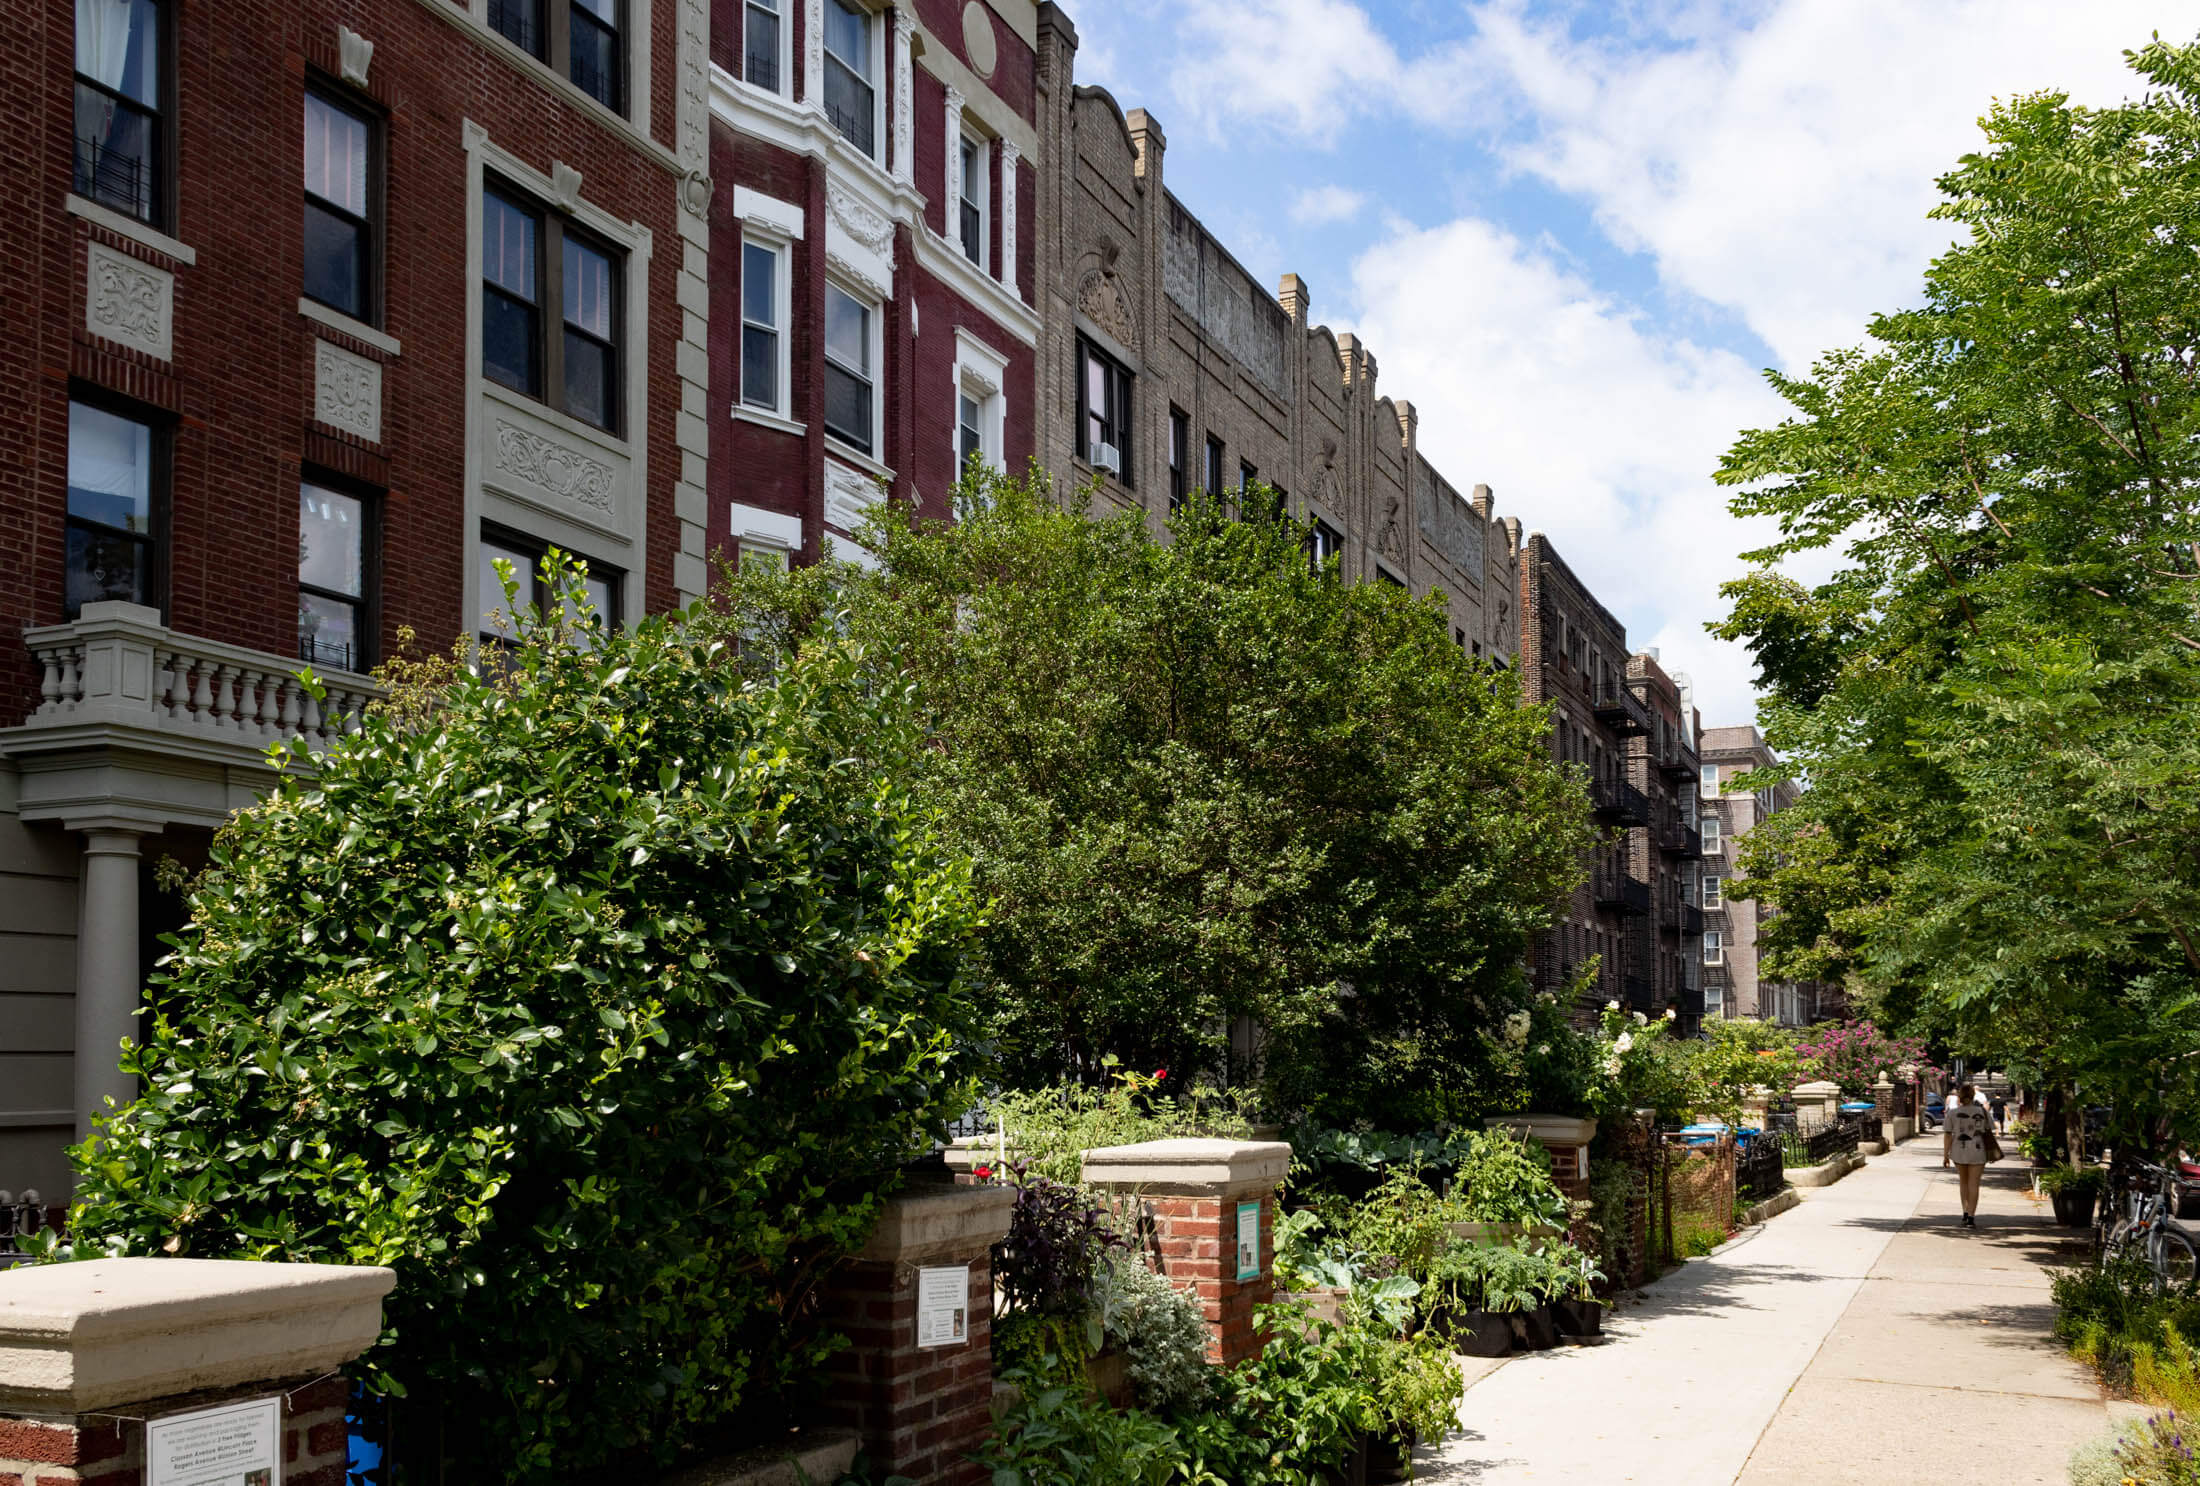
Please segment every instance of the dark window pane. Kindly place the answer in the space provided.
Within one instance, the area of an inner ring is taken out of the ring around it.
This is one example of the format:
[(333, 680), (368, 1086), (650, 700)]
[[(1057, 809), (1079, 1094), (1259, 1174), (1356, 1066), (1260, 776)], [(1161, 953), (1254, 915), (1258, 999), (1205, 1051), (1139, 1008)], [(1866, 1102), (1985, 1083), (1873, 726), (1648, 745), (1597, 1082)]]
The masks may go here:
[(79, 194), (144, 221), (154, 217), (158, 135), (155, 116), (79, 81), (75, 91), (74, 188)]
[(537, 299), (536, 254), (537, 223), (533, 214), (494, 194), (485, 194), (483, 208), (484, 224), (483, 273), (486, 280), (525, 302), (532, 303)]
[(356, 603), (301, 591), (299, 598), (299, 657), (311, 664), (348, 670), (358, 670), (365, 660), (360, 649), (359, 607)]
[(823, 7), (824, 43), (829, 53), (846, 64), (860, 76), (868, 77), (870, 72), (870, 25), (866, 11), (846, 0), (828, 0)]
[(84, 603), (112, 600), (143, 604), (147, 601), (150, 543), (114, 530), (85, 525), (72, 520), (67, 525), (67, 554), (65, 578), (65, 607), (68, 618), (76, 618)]
[(367, 181), (370, 128), (368, 121), (313, 93), (305, 94), (303, 183), (307, 191), (356, 218), (367, 215)]
[(606, 255), (569, 235), (563, 239), (563, 312), (566, 323), (604, 341), (615, 340), (613, 317), (614, 291), (611, 259)]
[(777, 294), (776, 289), (777, 254), (769, 248), (754, 244), (745, 244), (742, 262), (742, 302), (744, 319), (755, 324), (776, 327)]
[(612, 427), (611, 389), (612, 385), (612, 352), (608, 347), (574, 331), (566, 330), (563, 347), (564, 410), (573, 416), (605, 428)]
[(984, 255), (984, 226), (982, 213), (979, 208), (966, 200), (960, 206), (960, 241), (965, 256), (975, 263), (982, 263)]
[[(569, 26), (570, 76), (575, 85), (614, 111), (622, 107), (620, 79), (621, 40), (610, 22), (616, 19), (614, 0), (572, 0)], [(601, 12), (601, 20), (591, 11)]]
[(868, 382), (828, 360), (825, 365), (825, 421), (828, 432), (867, 454), (872, 448), (871, 386)]
[(539, 394), (536, 315), (531, 307), (490, 288), (483, 295), (483, 374), (509, 387), (532, 395)]
[(774, 92), (779, 92), (780, 19), (775, 10), (751, 1), (745, 12), (744, 51), (744, 77), (753, 85)]
[(773, 332), (751, 325), (744, 327), (742, 341), (741, 391), (743, 403), (772, 410), (778, 408), (777, 373), (777, 336)]
[(825, 70), (825, 105), (828, 116), (834, 126), (854, 147), (867, 156), (875, 155), (874, 90), (870, 84), (847, 67), (837, 57), (827, 56)]
[(366, 315), (364, 228), (309, 200), (304, 207), (304, 291), (307, 296), (360, 319)]
[(509, 40), (537, 57), (544, 56), (544, 28), (541, 23), (541, 0), (490, 0), (489, 11), (490, 25)]

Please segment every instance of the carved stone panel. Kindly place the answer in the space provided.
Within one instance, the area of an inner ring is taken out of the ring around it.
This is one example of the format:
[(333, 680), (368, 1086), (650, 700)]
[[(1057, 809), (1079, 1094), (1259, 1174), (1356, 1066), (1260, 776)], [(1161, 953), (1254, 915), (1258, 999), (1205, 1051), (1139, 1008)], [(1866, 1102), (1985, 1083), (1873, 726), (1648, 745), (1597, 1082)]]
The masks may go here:
[(86, 328), (90, 333), (165, 361), (172, 358), (174, 275), (97, 241), (87, 244)]
[(853, 531), (866, 509), (883, 499), (881, 487), (875, 477), (828, 458), (825, 464), (825, 512), (827, 523), (843, 531)]
[(315, 419), (328, 426), (379, 444), (382, 438), (382, 366), (323, 340), (315, 341)]
[(638, 522), (631, 456), (617, 447), (569, 429), (559, 421), (540, 416), (485, 388), (481, 405), (479, 464), (484, 491), (517, 502), (594, 531), (627, 540), (637, 534)]

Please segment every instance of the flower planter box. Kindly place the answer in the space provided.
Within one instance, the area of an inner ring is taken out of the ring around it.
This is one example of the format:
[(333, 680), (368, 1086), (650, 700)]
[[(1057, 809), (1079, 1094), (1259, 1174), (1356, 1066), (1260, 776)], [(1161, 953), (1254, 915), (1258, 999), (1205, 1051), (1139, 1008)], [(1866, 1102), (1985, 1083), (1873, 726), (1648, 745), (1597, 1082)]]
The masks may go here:
[(1399, 1436), (1370, 1436), (1365, 1447), (1367, 1462), (1366, 1478), (1371, 1486), (1385, 1486), (1410, 1479), (1411, 1453), (1416, 1441), (1414, 1433), (1409, 1430)]
[(1562, 1337), (1584, 1338), (1601, 1336), (1601, 1324), (1605, 1306), (1594, 1300), (1561, 1300), (1551, 1303), (1558, 1330)]
[(1551, 1349), (1558, 1345), (1559, 1338), (1558, 1327), (1550, 1306), (1546, 1305), (1510, 1314), (1516, 1337), (1524, 1348), (1531, 1351)]
[(2094, 1190), (2074, 1191), (2065, 1190), (2052, 1194), (2051, 1201), (2058, 1222), (2066, 1227), (2079, 1228), (2090, 1226), (2093, 1218), (2097, 1195)]
[(1450, 1318), (1449, 1334), (1454, 1345), (1463, 1355), (1485, 1358), (1503, 1357), (1511, 1351), (1514, 1340), (1513, 1328), (1507, 1314), (1476, 1311), (1461, 1313)]

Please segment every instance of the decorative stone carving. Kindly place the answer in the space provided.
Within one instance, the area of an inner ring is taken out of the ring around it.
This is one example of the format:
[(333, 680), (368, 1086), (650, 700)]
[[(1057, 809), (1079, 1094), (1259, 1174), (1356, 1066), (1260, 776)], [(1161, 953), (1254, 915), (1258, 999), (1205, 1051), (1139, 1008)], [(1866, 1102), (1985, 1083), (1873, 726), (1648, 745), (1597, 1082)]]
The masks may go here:
[(962, 26), (965, 56), (971, 69), (982, 78), (991, 79), (998, 62), (998, 48), (992, 19), (986, 5), (979, 0), (968, 0), (963, 9)]
[(346, 27), (340, 25), (337, 29), (340, 70), (343, 81), (362, 88), (367, 85), (374, 43)]
[(893, 225), (890, 219), (835, 180), (827, 179), (827, 204), (833, 219), (848, 236), (867, 250), (884, 256), (890, 253)]
[(1379, 537), (1379, 550), (1384, 556), (1396, 561), (1402, 561), (1402, 544), (1399, 528), (1400, 497), (1393, 496), (1388, 499), (1383, 525)]
[(707, 220), (710, 204), (714, 194), (714, 179), (699, 169), (688, 171), (681, 184), (681, 195), (683, 207), (692, 215)]
[(893, 11), (894, 113), (892, 127), (892, 177), (898, 183), (913, 184), (913, 100), (912, 37), (914, 18), (911, 10), (905, 6)]
[(676, 121), (676, 154), (691, 178), (702, 173), (708, 159), (709, 6), (706, 0), (680, 0), (678, 56), (680, 91)]
[(1095, 268), (1087, 273), (1081, 284), (1078, 297), (1078, 310), (1096, 326), (1114, 338), (1126, 349), (1135, 350), (1137, 342), (1134, 321), (1116, 275)]
[(609, 465), (499, 418), (496, 423), (494, 469), (559, 497), (587, 506), (608, 517), (614, 514), (614, 472)]
[(86, 328), (90, 333), (163, 360), (172, 358), (174, 275), (97, 241), (87, 244)]
[(803, 99), (811, 110), (822, 115), (824, 110), (823, 85), (823, 0), (804, 0), (803, 14), (805, 38), (804, 56)]
[(845, 532), (853, 530), (867, 509), (885, 497), (877, 478), (828, 458), (825, 462), (825, 513), (827, 522)]
[(315, 340), (315, 419), (326, 425), (378, 444), (382, 438), (382, 366), (324, 340)]
[(582, 173), (561, 160), (553, 160), (551, 172), (552, 196), (566, 211), (572, 211), (578, 206), (582, 181)]
[(960, 205), (963, 193), (963, 177), (961, 144), (965, 97), (951, 85), (945, 88), (944, 123), (945, 127), (943, 228), (950, 243), (959, 240)]
[(1017, 145), (1004, 137), (999, 141), (1001, 188), (1001, 257), (999, 279), (1013, 293), (1018, 292), (1018, 166), (1020, 157)]

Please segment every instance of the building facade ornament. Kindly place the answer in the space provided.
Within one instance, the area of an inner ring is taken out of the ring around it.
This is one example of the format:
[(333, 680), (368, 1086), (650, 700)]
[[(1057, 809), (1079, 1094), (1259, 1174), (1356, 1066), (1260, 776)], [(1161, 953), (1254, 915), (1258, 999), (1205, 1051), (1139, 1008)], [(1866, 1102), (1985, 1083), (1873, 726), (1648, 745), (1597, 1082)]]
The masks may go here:
[(838, 181), (827, 178), (827, 205), (834, 222), (853, 240), (868, 251), (884, 256), (890, 253), (893, 230), (893, 221)]
[(1004, 137), (999, 141), (1001, 189), (1000, 223), (1001, 235), (999, 279), (1013, 293), (1019, 292), (1018, 275), (1018, 169), (1020, 154), (1016, 144)]
[(87, 242), (86, 327), (89, 333), (164, 360), (172, 359), (174, 275), (98, 242)]
[(614, 472), (608, 465), (499, 418), (496, 428), (494, 465), (497, 471), (609, 516), (614, 514)]
[(382, 366), (324, 340), (315, 340), (315, 420), (376, 444), (382, 440)]
[(1087, 273), (1081, 284), (1077, 302), (1079, 311), (1097, 327), (1115, 339), (1126, 350), (1136, 351), (1137, 345), (1136, 328), (1119, 281), (1114, 274), (1095, 268)]
[(339, 63), (342, 80), (355, 86), (364, 88), (368, 82), (368, 75), (375, 44), (347, 27), (339, 25), (337, 29)]
[(803, 65), (803, 100), (810, 110), (822, 115), (824, 110), (823, 81), (823, 0), (804, 0), (803, 13), (805, 37)]
[(910, 9), (903, 5), (892, 13), (893, 39), (893, 77), (894, 97), (892, 131), (892, 178), (899, 184), (913, 185), (913, 122), (914, 112), (912, 46), (914, 19)]
[(944, 121), (945, 131), (944, 164), (944, 209), (942, 219), (946, 237), (952, 242), (959, 242), (959, 227), (963, 182), (961, 142), (965, 99), (962, 93), (951, 85), (945, 89)]

